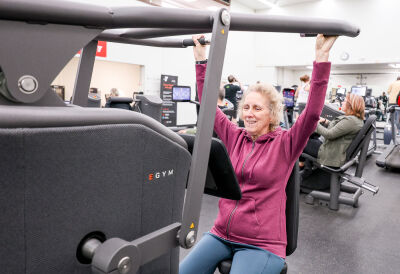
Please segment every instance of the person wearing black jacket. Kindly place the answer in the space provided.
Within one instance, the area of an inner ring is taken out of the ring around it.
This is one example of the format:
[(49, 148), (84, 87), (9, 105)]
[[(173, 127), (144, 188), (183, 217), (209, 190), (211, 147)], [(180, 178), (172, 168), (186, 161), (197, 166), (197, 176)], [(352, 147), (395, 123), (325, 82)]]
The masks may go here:
[[(237, 111), (237, 100), (236, 95), (237, 97), (237, 92), (241, 90), (242, 89), (241, 84), (233, 75), (229, 75), (228, 77), (228, 81), (229, 83), (224, 86), (225, 92), (225, 98), (231, 102), (234, 106), (234, 111), (233, 120), (236, 121)], [(239, 85), (237, 85), (233, 83), (237, 83)]]

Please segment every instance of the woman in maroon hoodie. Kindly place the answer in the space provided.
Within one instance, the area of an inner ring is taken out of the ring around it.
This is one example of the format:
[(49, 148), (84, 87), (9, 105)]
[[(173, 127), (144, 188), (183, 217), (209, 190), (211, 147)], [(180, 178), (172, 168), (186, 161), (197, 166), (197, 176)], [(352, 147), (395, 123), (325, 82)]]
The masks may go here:
[[(314, 66), (308, 102), (305, 109), (291, 129), (284, 131), (278, 126), (282, 112), (282, 97), (271, 85), (263, 84), (257, 84), (248, 88), (242, 99), (239, 109), (240, 116), (244, 121), (245, 129), (240, 128), (228, 120), (221, 110), (217, 108), (214, 129), (227, 148), (233, 166), (242, 191), (242, 199), (238, 201), (226, 199), (220, 199), (218, 216), (210, 232), (205, 234), (193, 250), (180, 265), (180, 274), (212, 274), (221, 260), (234, 257), (230, 274), (273, 273), (280, 273), (283, 266), (287, 241), (286, 236), (286, 219), (285, 215), (286, 195), (285, 188), (293, 166), (301, 154), (311, 133), (315, 130), (323, 107), (330, 71), (329, 52), (337, 37), (318, 35), (316, 41)], [(206, 53), (206, 47), (199, 44), (198, 40), (202, 35), (193, 36), (196, 67), (197, 89), (201, 100), (204, 81), (207, 64)]]

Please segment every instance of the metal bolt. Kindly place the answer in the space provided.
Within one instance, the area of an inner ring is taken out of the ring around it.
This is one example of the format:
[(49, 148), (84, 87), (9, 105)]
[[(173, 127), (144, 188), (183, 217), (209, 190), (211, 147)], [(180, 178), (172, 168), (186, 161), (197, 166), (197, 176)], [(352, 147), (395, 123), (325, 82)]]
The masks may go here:
[(221, 20), (224, 25), (227, 26), (230, 24), (230, 18), (231, 20), (230, 14), (227, 10), (223, 10), (221, 14)]
[(193, 246), (195, 242), (196, 238), (195, 236), (195, 232), (193, 230), (191, 231), (187, 234), (185, 242), (187, 247), (189, 248)]
[(121, 259), (118, 264), (118, 272), (121, 274), (126, 274), (130, 271), (131, 267), (131, 261), (130, 257), (125, 257)]
[(35, 92), (38, 88), (38, 82), (35, 77), (28, 75), (23, 75), (18, 81), (19, 90), (22, 92), (26, 94), (31, 94)]

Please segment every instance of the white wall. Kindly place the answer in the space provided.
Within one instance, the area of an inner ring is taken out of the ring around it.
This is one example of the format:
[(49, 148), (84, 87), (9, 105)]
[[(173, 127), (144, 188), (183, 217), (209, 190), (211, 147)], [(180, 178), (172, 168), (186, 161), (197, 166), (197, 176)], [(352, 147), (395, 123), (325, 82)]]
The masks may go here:
[[(128, 97), (132, 97), (133, 91), (139, 90), (139, 88), (141, 77), (141, 67), (137, 65), (117, 62), (105, 61), (104, 58), (97, 58), (95, 61), (90, 87), (94, 87), (99, 88), (103, 106), (105, 103), (105, 94), (108, 94), (112, 88), (118, 88), (120, 96)], [(60, 85), (65, 86), (65, 100), (69, 100), (72, 95), (79, 61), (79, 57), (74, 57), (69, 62), (53, 81), (51, 85)]]
[[(397, 14), (400, 9), (400, 1), (396, 0), (320, 0), (322, 1), (311, 2), (279, 8), (261, 11), (259, 12), (267, 15), (272, 14), (277, 14), (293, 16), (304, 16), (329, 18), (345, 20), (360, 27), (361, 31), (360, 35), (356, 38), (340, 37), (332, 51), (332, 59), (335, 63), (340, 61), (339, 56), (342, 51), (347, 51), (350, 55), (350, 59), (345, 63), (372, 63), (400, 61), (400, 55), (398, 55), (398, 49), (400, 46), (400, 39), (396, 38), (400, 21), (400, 16)], [(314, 56), (313, 46), (314, 42), (314, 38), (301, 38), (296, 34), (258, 34), (257, 51), (260, 55), (259, 61), (264, 65), (285, 65), (289, 64), (294, 65), (310, 64)]]
[[(400, 55), (397, 51), (400, 47), (400, 39), (398, 39), (400, 20), (399, 12), (400, 8), (400, 0), (321, 0), (302, 4), (266, 10), (258, 12), (267, 15), (271, 14), (295, 16), (305, 16), (342, 19), (360, 27), (361, 33), (357, 38), (339, 37), (331, 53), (331, 59), (334, 64), (394, 63), (400, 61)], [(305, 66), (310, 65), (314, 59), (314, 46), (315, 38), (300, 38), (298, 34), (269, 34), (256, 34), (257, 71), (265, 71), (267, 67), (271, 73), (266, 77), (273, 79), (276, 74), (274, 70), (275, 66), (285, 66), (298, 65)], [(397, 75), (386, 74), (381, 76), (369, 77), (367, 81), (368, 86), (374, 87), (374, 93), (386, 89)], [(293, 71), (293, 79), (279, 79), (284, 83), (299, 83), (298, 77), (305, 73), (298, 71)], [(347, 77), (343, 78), (336, 76), (335, 81), (354, 85), (356, 80)], [(350, 57), (347, 61), (341, 61), (340, 56), (344, 51), (349, 53)], [(387, 70), (375, 70), (371, 72), (387, 73)]]

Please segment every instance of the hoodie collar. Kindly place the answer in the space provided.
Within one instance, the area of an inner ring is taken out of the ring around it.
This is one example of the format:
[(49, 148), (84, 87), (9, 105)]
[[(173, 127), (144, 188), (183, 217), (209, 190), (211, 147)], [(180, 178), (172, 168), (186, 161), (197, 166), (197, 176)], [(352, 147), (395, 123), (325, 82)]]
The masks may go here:
[[(281, 127), (277, 127), (275, 130), (263, 135), (259, 136), (256, 140), (255, 142), (258, 143), (263, 143), (274, 140), (276, 137), (282, 134), (282, 129)], [(245, 135), (250, 141), (253, 141), (250, 134), (244, 129)]]

